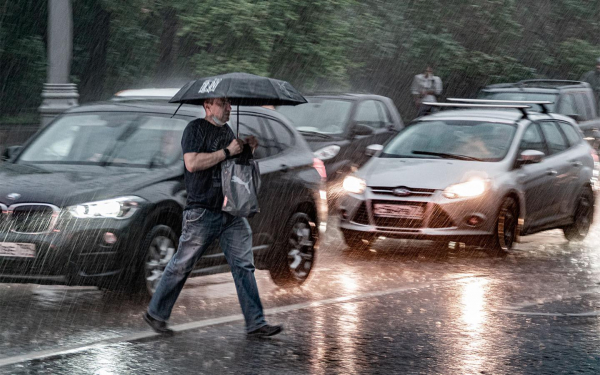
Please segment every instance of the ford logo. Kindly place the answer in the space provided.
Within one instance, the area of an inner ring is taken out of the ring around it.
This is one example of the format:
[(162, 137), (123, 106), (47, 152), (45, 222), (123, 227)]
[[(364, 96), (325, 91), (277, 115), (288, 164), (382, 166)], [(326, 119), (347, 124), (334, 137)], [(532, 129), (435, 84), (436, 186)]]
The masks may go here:
[(397, 196), (407, 196), (411, 195), (411, 191), (405, 188), (398, 188), (393, 190), (393, 194)]
[(17, 193), (12, 193), (7, 195), (7, 198), (11, 200), (15, 200), (21, 197), (21, 195)]

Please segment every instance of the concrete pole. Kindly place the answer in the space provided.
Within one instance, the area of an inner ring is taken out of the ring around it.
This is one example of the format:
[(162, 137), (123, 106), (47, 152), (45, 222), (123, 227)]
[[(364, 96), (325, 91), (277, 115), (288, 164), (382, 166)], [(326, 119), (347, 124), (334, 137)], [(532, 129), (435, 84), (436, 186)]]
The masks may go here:
[(41, 116), (41, 123), (42, 127), (48, 124), (56, 116), (70, 107), (78, 105), (78, 97), (77, 88), (75, 84), (70, 83), (70, 73), (72, 54), (72, 36), (73, 30), (71, 0), (48, 0), (48, 44), (47, 48), (48, 60), (47, 81), (44, 85), (44, 89), (42, 93), (43, 102), (39, 109)]

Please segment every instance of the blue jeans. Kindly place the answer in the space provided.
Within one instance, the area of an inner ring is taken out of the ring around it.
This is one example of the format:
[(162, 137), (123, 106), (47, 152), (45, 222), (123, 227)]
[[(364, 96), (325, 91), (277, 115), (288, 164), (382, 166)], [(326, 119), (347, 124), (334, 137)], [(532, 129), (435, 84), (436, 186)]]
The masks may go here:
[(252, 233), (247, 219), (233, 216), (224, 212), (216, 212), (200, 208), (185, 210), (183, 216), (183, 227), (177, 251), (169, 262), (163, 274), (156, 291), (151, 299), (148, 310), (149, 315), (158, 320), (166, 322), (169, 318), (173, 307), (187, 279), (195, 264), (211, 244), (218, 238), (232, 273), (242, 311), (245, 319), (247, 331), (251, 331), (266, 325), (257, 285), (254, 274), (255, 270), (252, 249)]

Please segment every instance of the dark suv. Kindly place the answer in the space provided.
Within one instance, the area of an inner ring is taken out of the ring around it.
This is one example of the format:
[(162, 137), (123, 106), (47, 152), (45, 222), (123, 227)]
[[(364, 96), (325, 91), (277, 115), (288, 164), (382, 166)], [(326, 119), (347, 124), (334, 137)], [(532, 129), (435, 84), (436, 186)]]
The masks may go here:
[[(172, 119), (176, 106), (164, 103), (115, 102), (86, 105), (69, 110), (39, 132), (0, 166), (0, 280), (14, 282), (49, 282), (73, 285), (94, 285), (105, 288), (132, 286), (153, 292), (167, 263), (177, 248), (186, 196), (183, 180), (183, 163), (180, 142), (182, 133), (188, 122), (203, 115), (201, 107), (183, 106)], [(253, 246), (257, 268), (268, 270), (277, 285), (298, 285), (305, 281), (312, 268), (320, 232), (325, 231), (327, 208), (321, 173), (306, 142), (282, 115), (272, 110), (248, 107), (240, 109), (240, 134), (255, 135), (260, 143), (255, 156), (259, 161), (262, 179), (260, 195), (261, 212), (249, 221), (253, 230)], [(216, 244), (198, 263), (192, 276), (228, 271), (227, 261)]]
[[(549, 111), (555, 113), (566, 115), (574, 119), (590, 144), (597, 150), (600, 145), (600, 119), (597, 112), (597, 105), (593, 91), (588, 83), (579, 81), (561, 80), (539, 80), (526, 80), (514, 83), (507, 83), (490, 85), (481, 90), (479, 97), (483, 99), (526, 101), (539, 100), (553, 102), (549, 107)], [(535, 111), (540, 111), (539, 106), (533, 105)]]
[(404, 127), (401, 117), (396, 107), (390, 98), (377, 95), (347, 93), (349, 94), (326, 94), (305, 96), (309, 103), (296, 106), (283, 106), (276, 109), (291, 120), (293, 125), (305, 138), (313, 151), (315, 156), (325, 163), (327, 174), (329, 181), (338, 180), (353, 169), (365, 163), (369, 159), (365, 155), (366, 148), (373, 144), (382, 144), (395, 135)]

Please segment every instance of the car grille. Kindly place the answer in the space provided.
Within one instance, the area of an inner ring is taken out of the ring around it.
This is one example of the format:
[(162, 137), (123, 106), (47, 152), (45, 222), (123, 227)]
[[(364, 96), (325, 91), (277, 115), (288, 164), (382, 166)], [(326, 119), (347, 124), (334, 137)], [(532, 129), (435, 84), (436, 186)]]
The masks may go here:
[(366, 205), (365, 203), (362, 203), (359, 207), (354, 215), (354, 216), (351, 221), (355, 222), (356, 223), (365, 225), (369, 225), (369, 219), (367, 210)]
[(15, 204), (5, 209), (5, 206), (2, 207), (2, 213), (0, 216), (0, 232), (31, 233), (43, 233), (50, 232), (53, 228), (60, 212), (59, 208), (55, 206), (47, 204), (36, 204), (28, 203), (26, 204)]
[(403, 189), (407, 191), (407, 194), (401, 196), (412, 196), (427, 197), (431, 196), (435, 193), (435, 189), (414, 188), (404, 187), (371, 187), (371, 191), (376, 194), (384, 195), (397, 196), (394, 192), (394, 190), (399, 189)]
[(445, 228), (454, 227), (455, 225), (453, 221), (445, 211), (441, 209), (438, 205), (435, 205), (430, 216), (428, 227), (433, 228)]

